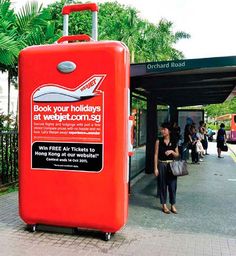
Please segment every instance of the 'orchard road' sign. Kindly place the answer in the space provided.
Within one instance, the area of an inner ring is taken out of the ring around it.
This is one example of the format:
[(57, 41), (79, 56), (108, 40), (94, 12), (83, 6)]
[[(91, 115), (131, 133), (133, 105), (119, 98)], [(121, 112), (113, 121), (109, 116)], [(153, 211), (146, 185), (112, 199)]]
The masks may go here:
[(217, 57), (213, 58), (197, 59), (193, 59), (168, 61), (154, 62), (146, 63), (146, 72), (149, 73), (153, 72), (153, 73), (174, 72), (179, 71), (196, 69), (207, 68), (212, 68), (232, 66), (236, 66), (236, 60), (235, 56), (231, 57)]

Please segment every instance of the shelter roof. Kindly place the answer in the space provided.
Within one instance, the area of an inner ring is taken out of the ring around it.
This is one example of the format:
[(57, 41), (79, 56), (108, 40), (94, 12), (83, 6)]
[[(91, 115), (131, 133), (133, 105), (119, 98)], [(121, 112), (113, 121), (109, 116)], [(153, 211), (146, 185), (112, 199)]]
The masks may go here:
[(236, 56), (231, 56), (227, 57), (220, 57), (197, 59), (189, 59), (168, 61), (143, 63), (139, 64), (131, 64), (131, 91), (144, 96), (153, 95), (155, 96), (158, 102), (179, 107), (182, 106), (189, 106), (210, 104), (217, 103), (221, 103), (230, 98), (236, 96)]

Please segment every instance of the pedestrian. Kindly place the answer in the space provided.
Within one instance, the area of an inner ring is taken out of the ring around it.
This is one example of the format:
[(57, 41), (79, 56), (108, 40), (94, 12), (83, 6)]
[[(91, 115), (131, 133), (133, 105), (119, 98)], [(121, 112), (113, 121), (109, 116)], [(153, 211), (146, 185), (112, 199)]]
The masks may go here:
[(222, 148), (223, 148), (226, 141), (226, 133), (224, 127), (225, 129), (225, 127), (224, 123), (221, 123), (220, 126), (220, 128), (217, 133), (217, 139), (216, 137), (217, 144), (217, 148), (218, 158), (224, 158), (221, 155)]
[(199, 140), (197, 140), (196, 145), (196, 150), (199, 155), (199, 161), (201, 161), (202, 163), (204, 156), (204, 152), (205, 152), (201, 141)]
[(174, 122), (171, 127), (171, 135), (174, 140), (176, 140), (180, 156), (180, 159), (183, 159), (183, 145), (181, 133), (181, 129), (177, 122)]
[[(170, 123), (163, 123), (161, 126), (161, 131), (162, 137), (156, 140), (155, 148), (154, 161), (154, 173), (157, 178), (157, 183), (159, 188), (160, 194), (160, 202), (162, 205), (162, 211), (166, 214), (170, 214), (170, 211), (176, 214), (177, 214), (177, 210), (175, 206), (176, 200), (177, 181), (177, 177), (173, 175), (170, 166), (170, 162), (179, 157), (178, 146), (176, 141), (171, 134), (171, 127)], [(171, 205), (170, 210), (167, 206), (167, 187), (169, 194), (169, 201)]]
[(194, 123), (190, 128), (189, 141), (190, 139), (191, 145), (191, 152), (192, 164), (199, 164), (199, 155), (197, 151), (197, 141), (200, 139), (197, 137), (197, 133)]
[(202, 135), (201, 140), (202, 145), (205, 151), (205, 155), (210, 155), (207, 153), (208, 145), (208, 140), (207, 135), (208, 131), (207, 133), (206, 123), (203, 122), (205, 121), (200, 121), (199, 124), (199, 133)]
[(177, 142), (178, 144), (179, 142), (179, 141), (181, 138), (181, 129), (178, 124), (179, 123), (175, 122), (172, 124), (171, 132), (172, 130), (172, 135), (175, 139)]
[(182, 160), (186, 160), (186, 162), (188, 158), (189, 160), (189, 149), (191, 149), (191, 142), (189, 138), (190, 133), (190, 129), (193, 122), (191, 118), (189, 116), (186, 121), (186, 124), (184, 130), (184, 140), (182, 146), (182, 153), (181, 158)]
[(196, 151), (198, 152), (199, 156), (199, 161), (203, 161), (204, 155), (204, 150), (202, 142), (204, 137), (204, 135), (202, 133), (198, 132), (196, 133), (197, 137), (197, 140), (198, 138), (196, 145)]

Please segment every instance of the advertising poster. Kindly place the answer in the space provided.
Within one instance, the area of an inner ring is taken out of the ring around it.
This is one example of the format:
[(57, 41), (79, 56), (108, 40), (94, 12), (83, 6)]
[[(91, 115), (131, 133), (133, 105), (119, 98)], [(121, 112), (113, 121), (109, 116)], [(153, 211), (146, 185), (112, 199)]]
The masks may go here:
[(197, 129), (199, 127), (199, 123), (200, 121), (204, 121), (204, 111), (202, 110), (179, 110), (178, 113), (178, 125), (180, 126), (181, 130), (182, 137), (184, 134), (184, 132), (186, 124), (191, 123), (189, 124), (195, 123)]
[(72, 90), (56, 84), (47, 84), (39, 86), (32, 94), (31, 111), (32, 115), (31, 119), (32, 165), (32, 169), (63, 170), (79, 171), (98, 172), (102, 170), (103, 166), (103, 144), (104, 140), (103, 136), (104, 130), (104, 93), (98, 89), (105, 78), (105, 75), (94, 75)]

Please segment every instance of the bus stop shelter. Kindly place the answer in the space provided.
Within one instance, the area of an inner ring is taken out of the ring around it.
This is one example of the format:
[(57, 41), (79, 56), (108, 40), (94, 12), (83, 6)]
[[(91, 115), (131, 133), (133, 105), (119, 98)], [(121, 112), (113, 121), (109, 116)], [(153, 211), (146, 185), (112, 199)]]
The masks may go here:
[(236, 96), (236, 56), (230, 56), (228, 57), (219, 57), (199, 59), (192, 59), (157, 62), (151, 62), (131, 65), (131, 92), (146, 98), (147, 102), (147, 128), (146, 151), (146, 173), (152, 173), (153, 169), (154, 149), (157, 131), (157, 104), (164, 104), (169, 106), (170, 121), (177, 121), (177, 107), (222, 103), (226, 100)]

